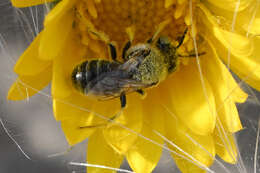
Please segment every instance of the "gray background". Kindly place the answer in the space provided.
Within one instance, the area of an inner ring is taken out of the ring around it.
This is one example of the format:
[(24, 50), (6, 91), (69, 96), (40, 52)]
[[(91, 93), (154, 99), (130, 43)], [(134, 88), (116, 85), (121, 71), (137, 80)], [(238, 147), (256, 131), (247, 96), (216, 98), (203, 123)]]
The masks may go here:
[[(78, 145), (71, 151), (63, 155), (52, 158), (48, 158), (49, 155), (62, 152), (68, 149), (68, 145), (60, 128), (60, 124), (55, 121), (52, 114), (52, 108), (51, 99), (42, 95), (37, 95), (25, 101), (17, 102), (6, 101), (6, 94), (10, 86), (14, 81), (16, 77), (12, 70), (16, 60), (33, 39), (36, 34), (42, 27), (43, 14), (47, 11), (45, 6), (34, 7), (25, 9), (14, 9), (8, 0), (0, 0), (0, 87), (0, 116), (5, 126), (8, 131), (26, 153), (30, 156), (32, 160), (28, 160), (21, 152), (0, 125), (0, 173), (44, 173), (48, 172), (52, 173), (67, 172), (85, 172), (84, 167), (77, 167), (68, 165), (70, 161), (79, 162), (84, 162), (85, 158), (85, 149), (86, 142)], [(254, 96), (255, 93), (259, 99), (260, 97), (260, 94), (244, 86), (244, 87), (250, 94), (247, 104), (238, 105), (240, 113), (245, 129), (237, 134), (238, 142), (240, 149), (241, 156), (246, 168), (246, 172), (253, 172), (253, 166), (257, 128), (257, 122), (259, 118), (260, 107)], [(160, 172), (164, 173), (173, 172), (178, 172), (168, 153), (164, 151), (164, 153), (159, 165), (154, 172)], [(238, 172), (237, 166), (224, 164), (230, 172)], [(216, 163), (211, 169), (217, 172), (225, 172)], [(121, 167), (130, 170), (126, 163)], [(45, 93), (49, 93), (49, 87), (44, 90)], [(260, 152), (258, 152), (258, 163), (260, 159)], [(259, 163), (256, 172), (260, 172)]]

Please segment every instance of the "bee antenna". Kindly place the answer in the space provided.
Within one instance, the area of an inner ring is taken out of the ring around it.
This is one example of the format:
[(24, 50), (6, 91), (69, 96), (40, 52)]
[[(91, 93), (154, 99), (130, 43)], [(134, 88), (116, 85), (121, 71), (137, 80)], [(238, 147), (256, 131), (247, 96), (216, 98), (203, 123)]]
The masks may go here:
[(205, 55), (206, 53), (207, 52), (202, 52), (197, 54), (196, 54), (182, 55), (178, 54), (178, 57), (187, 58), (191, 58), (189, 57), (193, 58), (199, 56)]
[(181, 38), (180, 39), (179, 43), (176, 48), (178, 48), (182, 45), (188, 30), (188, 28), (186, 28)]

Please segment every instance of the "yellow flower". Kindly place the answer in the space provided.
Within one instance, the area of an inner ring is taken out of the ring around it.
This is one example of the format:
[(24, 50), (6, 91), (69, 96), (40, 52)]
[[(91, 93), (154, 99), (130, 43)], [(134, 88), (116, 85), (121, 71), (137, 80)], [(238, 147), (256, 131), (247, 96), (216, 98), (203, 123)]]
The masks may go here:
[[(88, 138), (87, 159), (88, 163), (118, 168), (125, 157), (134, 171), (139, 173), (150, 172), (154, 169), (160, 159), (162, 148), (167, 148), (162, 144), (166, 143), (177, 165), (182, 172), (202, 172), (213, 163), (216, 154), (228, 163), (236, 163), (237, 152), (233, 134), (242, 129), (235, 102), (241, 103), (246, 100), (247, 94), (242, 91), (228, 70), (227, 66), (243, 80), (256, 89), (260, 91), (260, 62), (257, 57), (260, 53), (256, 47), (260, 41), (255, 35), (260, 34), (260, 13), (256, 11), (258, 5), (256, 0), (224, 0), (167, 0), (163, 1), (153, 0), (62, 0), (52, 9), (45, 19), (43, 31), (39, 34), (19, 59), (14, 70), (19, 76), (8, 93), (8, 100), (21, 100), (33, 95), (46, 86), (52, 81), (53, 110), (56, 120), (61, 122), (63, 130), (70, 145), (74, 145)], [(183, 44), (178, 50), (184, 54), (196, 51), (207, 53), (196, 58), (181, 58), (178, 70), (157, 86), (147, 90), (147, 95), (144, 99), (135, 93), (127, 95), (127, 106), (116, 120), (117, 123), (108, 123), (107, 119), (118, 113), (120, 106), (119, 98), (108, 101), (99, 101), (83, 96), (73, 89), (70, 78), (73, 68), (78, 64), (87, 59), (101, 58), (105, 59), (109, 57), (107, 43), (113, 40), (119, 53), (123, 48), (127, 41), (132, 39), (134, 44), (147, 41), (161, 27), (163, 35), (167, 35), (174, 44), (187, 27), (188, 32)], [(12, 0), (13, 5), (17, 7), (26, 7), (54, 1), (55, 0)], [(89, 172), (112, 172), (103, 169), (87, 167)], [(80, 128), (94, 125), (93, 128)], [(106, 126), (94, 126), (106, 123)]]

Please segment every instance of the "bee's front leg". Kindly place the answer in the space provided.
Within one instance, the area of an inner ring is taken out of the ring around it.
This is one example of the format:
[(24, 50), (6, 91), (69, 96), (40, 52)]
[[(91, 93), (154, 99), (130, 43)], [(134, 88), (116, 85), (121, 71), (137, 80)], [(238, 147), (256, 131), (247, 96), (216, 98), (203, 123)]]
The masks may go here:
[(110, 55), (112, 59), (112, 60), (117, 62), (117, 53), (115, 45), (111, 43), (108, 43)]
[(131, 46), (131, 41), (128, 41), (124, 47), (122, 53), (122, 57), (125, 63), (127, 60), (128, 60), (126, 56), (127, 49), (128, 50)]
[(126, 54), (128, 50), (131, 46), (133, 42), (135, 33), (135, 26), (131, 26), (126, 28), (126, 32), (128, 36), (129, 40), (125, 45), (122, 51), (122, 58), (124, 61), (125, 63), (128, 59), (126, 55)]
[(121, 109), (119, 112), (108, 120), (110, 122), (114, 121), (115, 119), (121, 115), (123, 110), (126, 106), (126, 97), (125, 93), (122, 93), (120, 97)]

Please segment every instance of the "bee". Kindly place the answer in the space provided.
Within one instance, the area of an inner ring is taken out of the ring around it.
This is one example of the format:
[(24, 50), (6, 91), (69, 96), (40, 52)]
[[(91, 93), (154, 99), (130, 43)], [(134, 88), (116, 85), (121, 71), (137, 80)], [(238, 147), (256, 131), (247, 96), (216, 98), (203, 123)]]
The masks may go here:
[(116, 98), (120, 98), (121, 108), (126, 107), (126, 95), (133, 92), (137, 92), (144, 95), (144, 89), (150, 88), (158, 84), (164, 80), (171, 74), (176, 71), (179, 64), (179, 57), (193, 57), (197, 55), (193, 55), (183, 56), (178, 54), (178, 49), (183, 43), (187, 30), (186, 28), (177, 46), (173, 45), (168, 37), (164, 36), (160, 36), (157, 40), (154, 36), (145, 43), (141, 43), (133, 46), (131, 41), (127, 42), (123, 49), (122, 56), (123, 62), (117, 61), (117, 54), (115, 46), (111, 43), (108, 44), (113, 61), (103, 60), (92, 60), (86, 61), (76, 66), (72, 73), (72, 82), (74, 87), (84, 95), (93, 96), (100, 100), (104, 100)]

